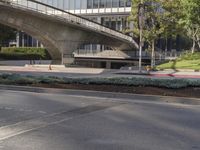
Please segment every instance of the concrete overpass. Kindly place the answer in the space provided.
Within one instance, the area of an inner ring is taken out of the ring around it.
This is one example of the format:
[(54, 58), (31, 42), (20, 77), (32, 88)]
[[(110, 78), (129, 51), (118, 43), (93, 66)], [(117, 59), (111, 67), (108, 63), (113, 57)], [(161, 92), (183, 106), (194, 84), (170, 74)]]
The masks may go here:
[(80, 44), (104, 44), (110, 46), (114, 49), (121, 50), (133, 50), (138, 48), (137, 43), (129, 36), (125, 35), (122, 33), (108, 28), (102, 25), (65, 11), (48, 5), (34, 0), (0, 0), (0, 23), (20, 30), (24, 31), (35, 38), (42, 42), (49, 52), (54, 60), (61, 60), (61, 57), (64, 64), (68, 64), (72, 63), (74, 59), (72, 55), (73, 50), (77, 49)]

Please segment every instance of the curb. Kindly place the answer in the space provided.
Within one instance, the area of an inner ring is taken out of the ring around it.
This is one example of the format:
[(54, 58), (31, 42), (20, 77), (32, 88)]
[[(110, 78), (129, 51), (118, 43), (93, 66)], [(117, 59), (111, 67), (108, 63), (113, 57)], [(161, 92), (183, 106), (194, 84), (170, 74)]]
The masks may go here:
[(192, 105), (200, 105), (200, 99), (196, 98), (175, 97), (171, 96), (166, 96), (150, 95), (132, 94), (128, 93), (124, 93), (106, 92), (97, 91), (81, 90), (64, 89), (48, 88), (34, 87), (22, 86), (4, 85), (0, 85), (0, 90), (20, 91), (27, 92), (41, 93), (56, 94), (64, 94), (74, 96), (79, 96), (94, 97), (109, 98), (114, 99), (118, 99), (122, 100), (125, 99), (125, 101), (130, 100), (128, 101), (135, 100), (144, 101), (157, 102), (176, 103)]
[(200, 79), (200, 75), (193, 75), (179, 74), (172, 74), (168, 73), (164, 74), (160, 73), (141, 73), (127, 72), (119, 72), (114, 74), (129, 75), (137, 75), (149, 77), (166, 77), (175, 78), (179, 78), (192, 79), (190, 78), (196, 79)]
[(151, 74), (148, 76), (157, 77), (168, 77), (181, 78), (191, 79), (191, 78), (195, 79), (194, 78), (196, 79), (200, 79), (200, 75), (186, 75), (182, 74), (184, 75), (169, 74)]

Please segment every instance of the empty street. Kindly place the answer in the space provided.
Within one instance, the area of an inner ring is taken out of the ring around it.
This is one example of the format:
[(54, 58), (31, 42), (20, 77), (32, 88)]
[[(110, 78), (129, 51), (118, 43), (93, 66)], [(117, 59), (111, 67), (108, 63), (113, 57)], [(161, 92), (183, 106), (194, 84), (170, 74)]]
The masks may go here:
[[(95, 96), (87, 94), (85, 95), (75, 91), (73, 94), (39, 93), (19, 91), (14, 91), (0, 90), (0, 149), (3, 150), (75, 150), (200, 150), (200, 105), (191, 103), (187, 104), (183, 104), (176, 101), (176, 98), (170, 98), (166, 103), (163, 97), (134, 96), (131, 98), (112, 98), (112, 93), (102, 96), (100, 91)], [(191, 101), (198, 101), (196, 98)], [(184, 101), (190, 101), (188, 98)]]

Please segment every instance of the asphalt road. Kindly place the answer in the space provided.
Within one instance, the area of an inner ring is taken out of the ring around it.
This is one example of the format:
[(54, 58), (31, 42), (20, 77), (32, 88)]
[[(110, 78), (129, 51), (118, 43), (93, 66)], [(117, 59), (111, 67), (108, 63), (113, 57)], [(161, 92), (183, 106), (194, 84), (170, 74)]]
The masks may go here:
[(0, 150), (200, 150), (200, 105), (185, 104), (177, 103), (169, 103), (157, 100), (160, 98), (155, 97), (156, 101), (150, 100), (140, 100), (139, 97), (130, 99), (105, 98), (88, 96), (74, 95), (58, 94), (38, 93), (0, 90)]

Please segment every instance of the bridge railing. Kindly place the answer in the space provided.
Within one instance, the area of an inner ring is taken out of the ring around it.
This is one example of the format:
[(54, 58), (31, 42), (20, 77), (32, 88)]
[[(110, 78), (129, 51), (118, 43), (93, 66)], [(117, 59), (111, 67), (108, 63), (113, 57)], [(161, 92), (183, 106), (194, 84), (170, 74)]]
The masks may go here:
[(60, 9), (43, 3), (38, 0), (0, 0), (0, 2), (10, 5), (13, 7), (20, 7), (28, 9), (42, 13), (47, 15), (54, 16), (58, 17), (58, 18), (71, 23), (75, 23), (85, 27), (89, 28), (112, 35), (112, 36), (117, 37), (122, 39), (127, 40), (132, 43), (137, 47), (137, 45), (131, 37), (122, 33), (109, 28), (97, 23), (81, 17), (70, 13)]

